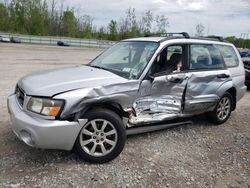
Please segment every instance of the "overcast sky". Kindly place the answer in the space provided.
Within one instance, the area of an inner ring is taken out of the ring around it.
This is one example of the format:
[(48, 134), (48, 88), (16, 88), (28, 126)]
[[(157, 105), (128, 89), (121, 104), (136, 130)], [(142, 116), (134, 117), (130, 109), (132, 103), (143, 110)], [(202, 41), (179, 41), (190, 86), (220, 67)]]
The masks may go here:
[(245, 39), (249, 30), (249, 39), (250, 37), (250, 0), (101, 0), (65, 0), (66, 4), (73, 7), (82, 14), (88, 14), (94, 17), (94, 25), (99, 26), (103, 25), (106, 26), (112, 18), (118, 22), (120, 18), (125, 17), (126, 10), (130, 7), (136, 9), (136, 14), (138, 18), (147, 10), (151, 10), (154, 15), (159, 14), (164, 14), (169, 20), (170, 26), (167, 30), (172, 32), (181, 31), (186, 31), (191, 34), (195, 34), (195, 27), (198, 23), (202, 23), (205, 27), (205, 34), (214, 35), (230, 36), (234, 35), (238, 37), (243, 36), (242, 33), (245, 33)]

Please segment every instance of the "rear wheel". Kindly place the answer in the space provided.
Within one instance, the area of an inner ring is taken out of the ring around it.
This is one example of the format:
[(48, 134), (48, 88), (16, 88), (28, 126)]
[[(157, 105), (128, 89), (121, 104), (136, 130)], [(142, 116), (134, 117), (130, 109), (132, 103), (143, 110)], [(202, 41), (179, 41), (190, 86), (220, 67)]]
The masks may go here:
[(99, 109), (90, 111), (82, 118), (88, 119), (88, 121), (82, 128), (79, 134), (75, 144), (75, 148), (80, 157), (89, 162), (96, 163), (102, 163), (107, 162), (113, 159), (119, 155), (123, 149), (125, 144), (126, 138), (126, 131), (121, 119), (117, 114), (109, 110)]
[(216, 124), (221, 124), (227, 121), (227, 120), (230, 116), (232, 109), (233, 103), (233, 99), (231, 94), (227, 92), (220, 98), (220, 99), (215, 108), (214, 111), (208, 113), (207, 116), (208, 120), (213, 123)]

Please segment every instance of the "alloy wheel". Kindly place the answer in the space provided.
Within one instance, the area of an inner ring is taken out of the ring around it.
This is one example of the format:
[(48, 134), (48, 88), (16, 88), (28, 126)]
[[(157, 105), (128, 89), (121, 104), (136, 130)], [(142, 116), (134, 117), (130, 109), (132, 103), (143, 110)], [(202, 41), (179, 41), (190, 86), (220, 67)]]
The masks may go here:
[(230, 113), (231, 106), (231, 102), (229, 98), (227, 97), (223, 97), (220, 101), (217, 108), (217, 115), (218, 119), (222, 121), (225, 120)]
[(88, 154), (92, 156), (101, 157), (106, 155), (111, 152), (114, 148), (116, 146), (118, 137), (117, 132), (113, 124), (106, 120), (102, 119), (94, 119), (87, 123), (82, 129), (80, 135), (80, 144), (83, 150)]

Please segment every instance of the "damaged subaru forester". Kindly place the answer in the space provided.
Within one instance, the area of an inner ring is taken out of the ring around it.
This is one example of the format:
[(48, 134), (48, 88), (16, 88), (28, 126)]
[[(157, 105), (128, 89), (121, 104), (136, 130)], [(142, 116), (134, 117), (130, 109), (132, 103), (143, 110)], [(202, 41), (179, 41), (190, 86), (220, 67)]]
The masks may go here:
[(135, 134), (159, 130), (175, 125), (187, 124), (187, 117), (205, 113), (210, 121), (215, 124), (221, 124), (225, 122), (236, 107), (236, 103), (243, 97), (246, 91), (244, 67), (237, 49), (231, 44), (224, 41), (219, 37), (193, 38), (186, 33), (166, 33), (153, 36), (130, 39), (119, 42), (105, 51), (88, 64), (75, 66), (53, 70), (38, 72), (24, 77), (18, 81), (14, 94), (8, 96), (8, 109), (12, 123), (12, 129), (18, 138), (30, 146), (39, 148), (50, 149), (75, 150), (80, 157), (87, 161), (95, 163), (102, 163), (110, 161), (119, 155), (124, 147), (127, 135)]

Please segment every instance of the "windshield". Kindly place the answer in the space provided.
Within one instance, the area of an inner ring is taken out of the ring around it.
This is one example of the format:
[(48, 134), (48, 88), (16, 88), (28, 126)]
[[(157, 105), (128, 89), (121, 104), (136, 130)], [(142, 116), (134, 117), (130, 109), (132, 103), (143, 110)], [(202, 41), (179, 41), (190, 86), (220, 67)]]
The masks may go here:
[(138, 79), (141, 74), (153, 55), (158, 46), (158, 43), (154, 42), (147, 42), (126, 41), (118, 43), (107, 50), (95, 59), (89, 64), (90, 66), (107, 70), (119, 75), (125, 78), (130, 79)]

